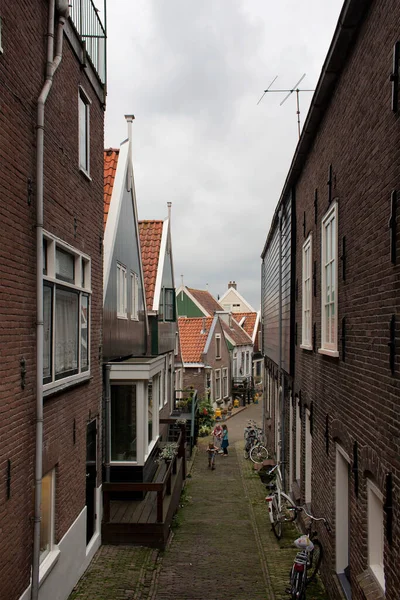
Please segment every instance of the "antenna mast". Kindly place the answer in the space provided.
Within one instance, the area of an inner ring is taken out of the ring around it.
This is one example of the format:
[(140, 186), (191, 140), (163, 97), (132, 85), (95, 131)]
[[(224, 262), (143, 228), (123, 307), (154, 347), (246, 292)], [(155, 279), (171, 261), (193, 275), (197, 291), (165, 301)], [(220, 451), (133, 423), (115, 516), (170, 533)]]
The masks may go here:
[(257, 105), (260, 103), (264, 96), (268, 92), (283, 93), (287, 93), (287, 94), (280, 104), (280, 107), (286, 101), (293, 92), (296, 92), (296, 102), (297, 108), (296, 112), (297, 116), (298, 131), (299, 139), (301, 134), (300, 118), (300, 114), (299, 93), (302, 92), (314, 92), (314, 89), (299, 89), (298, 86), (307, 74), (304, 73), (303, 75), (295, 85), (292, 89), (281, 89), (275, 90), (277, 89), (271, 90), (270, 88), (277, 78), (277, 75), (268, 87), (264, 92), (260, 99), (257, 103)]

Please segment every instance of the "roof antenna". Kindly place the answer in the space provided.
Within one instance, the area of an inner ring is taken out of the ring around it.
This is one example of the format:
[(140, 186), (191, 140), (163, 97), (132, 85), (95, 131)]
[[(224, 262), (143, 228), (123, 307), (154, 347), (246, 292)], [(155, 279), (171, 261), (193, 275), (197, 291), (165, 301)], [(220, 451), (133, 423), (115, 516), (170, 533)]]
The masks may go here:
[(299, 94), (301, 92), (314, 92), (314, 89), (299, 89), (298, 86), (307, 74), (304, 73), (297, 83), (294, 85), (292, 89), (285, 89), (271, 90), (270, 88), (272, 84), (276, 79), (276, 77), (270, 85), (264, 92), (264, 93), (260, 99), (257, 104), (259, 104), (264, 96), (268, 92), (287, 93), (287, 94), (280, 104), (280, 107), (284, 103), (293, 92), (296, 92), (297, 112), (296, 110), (297, 117), (298, 131), (299, 139), (301, 134), (300, 117)]

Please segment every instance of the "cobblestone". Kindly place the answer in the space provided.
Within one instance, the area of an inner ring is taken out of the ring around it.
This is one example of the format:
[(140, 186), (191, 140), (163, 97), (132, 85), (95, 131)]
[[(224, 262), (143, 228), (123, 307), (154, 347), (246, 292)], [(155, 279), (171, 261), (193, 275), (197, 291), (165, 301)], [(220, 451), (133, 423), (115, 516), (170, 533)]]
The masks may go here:
[[(261, 406), (252, 405), (228, 421), (230, 444), (228, 457), (217, 456), (215, 472), (208, 469), (205, 449), (209, 439), (200, 439), (191, 472), (182, 497), (182, 506), (177, 515), (172, 536), (165, 551), (159, 552), (148, 548), (103, 546), (68, 600), (222, 600), (287, 600), (286, 588), (290, 569), (296, 551), (291, 542), (299, 535), (293, 524), (286, 524), (282, 540), (278, 543), (272, 532), (264, 499), (265, 490), (251, 463), (243, 458), (243, 427), (248, 418), (261, 419)], [(326, 600), (326, 594), (318, 581), (307, 589), (307, 600)]]

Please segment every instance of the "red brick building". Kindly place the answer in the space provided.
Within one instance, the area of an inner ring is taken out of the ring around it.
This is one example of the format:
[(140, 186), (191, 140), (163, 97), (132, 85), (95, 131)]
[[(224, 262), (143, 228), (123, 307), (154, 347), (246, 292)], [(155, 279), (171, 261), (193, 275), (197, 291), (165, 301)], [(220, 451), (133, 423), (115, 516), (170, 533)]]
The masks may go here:
[[(101, 481), (98, 428), (102, 391), (101, 337), (102, 333), (103, 136), (105, 94), (105, 27), (90, 0), (84, 1), (80, 20), (75, 5), (68, 16), (68, 2), (41, 0), (30, 2), (3, 2), (0, 11), (1, 27), (0, 73), (1, 85), (0, 118), (1, 137), (0, 150), (1, 243), (0, 248), (0, 343), (2, 360), (0, 366), (0, 468), (3, 483), (0, 487), (0, 597), (9, 600), (31, 598), (31, 567), (33, 571), (33, 598), (53, 600), (66, 598), (88, 564), (100, 542), (99, 488)], [(78, 31), (90, 22), (92, 38), (84, 40)]]
[[(285, 482), (297, 500), (310, 506), (314, 514), (328, 518), (333, 530), (329, 534), (322, 526), (320, 533), (325, 552), (321, 570), (329, 598), (378, 599), (398, 600), (400, 587), (398, 568), (400, 557), (399, 517), (400, 417), (400, 365), (398, 348), (400, 308), (400, 249), (396, 222), (399, 218), (398, 198), (400, 183), (399, 144), (400, 136), (399, 105), (400, 5), (392, 0), (346, 0), (335, 32), (263, 252), (263, 324), (268, 398), (265, 418), (271, 418), (271, 438), (279, 455), (285, 462)], [(274, 284), (279, 291), (277, 307), (282, 326), (274, 331), (271, 306)], [(273, 267), (287, 259), (289, 249), (288, 269), (281, 269), (282, 279), (272, 280)]]

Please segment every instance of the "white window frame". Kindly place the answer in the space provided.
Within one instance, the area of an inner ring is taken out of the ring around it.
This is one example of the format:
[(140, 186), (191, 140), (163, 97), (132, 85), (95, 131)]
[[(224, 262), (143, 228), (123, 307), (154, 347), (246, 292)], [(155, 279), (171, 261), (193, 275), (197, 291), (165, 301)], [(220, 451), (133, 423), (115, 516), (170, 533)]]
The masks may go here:
[[(322, 220), (321, 231), (321, 347), (317, 352), (334, 357), (339, 357), (338, 346), (338, 206), (335, 201)], [(334, 296), (332, 301), (332, 289), (333, 288)], [(326, 311), (330, 312), (328, 317)]]
[(336, 551), (336, 571), (339, 575), (342, 574), (349, 564), (349, 525), (350, 521), (349, 516), (349, 472), (350, 458), (343, 448), (338, 444), (336, 444), (336, 470), (335, 493), (336, 523), (335, 539)]
[(384, 558), (384, 520), (383, 495), (376, 485), (371, 479), (367, 478), (368, 534), (368, 565), (383, 591), (385, 591)]
[(221, 357), (221, 336), (220, 334), (216, 334), (215, 336), (216, 348), (216, 359), (220, 359)]
[(313, 350), (312, 339), (312, 236), (311, 233), (303, 245), (302, 254), (302, 342), (300, 347), (307, 350)]
[(229, 368), (226, 367), (222, 368), (222, 390), (223, 398), (229, 397), (228, 396), (228, 369)]
[[(221, 399), (221, 369), (216, 369), (215, 372), (215, 393), (216, 395), (215, 400), (217, 400)], [(217, 382), (218, 380), (219, 384), (218, 386)]]
[(138, 275), (131, 271), (130, 275), (131, 283), (131, 314), (130, 316), (131, 320), (138, 321), (138, 296), (139, 292)]
[(79, 87), (78, 102), (78, 129), (79, 161), (79, 169), (90, 178), (90, 109), (91, 101), (89, 97), (82, 87)]
[[(91, 258), (46, 231), (43, 234), (43, 252), (44, 256), (43, 287), (51, 290), (51, 315), (49, 321), (49, 348), (50, 374), (43, 378), (43, 390), (46, 394), (51, 391), (90, 377), (91, 358), (90, 354), (91, 334)], [(56, 311), (57, 291), (72, 292), (78, 296), (77, 345), (77, 366), (73, 373), (64, 375), (56, 372)], [(57, 274), (56, 260), (57, 250), (64, 252), (72, 257), (74, 261), (74, 268), (73, 281), (66, 281)], [(82, 365), (82, 346), (84, 341), (83, 330), (87, 330), (87, 365)], [(86, 319), (84, 319), (83, 310), (87, 302), (87, 309)]]
[(118, 262), (117, 263), (117, 271), (116, 269), (117, 277), (116, 285), (117, 307), (117, 318), (122, 319), (127, 319), (127, 270), (125, 266)]

